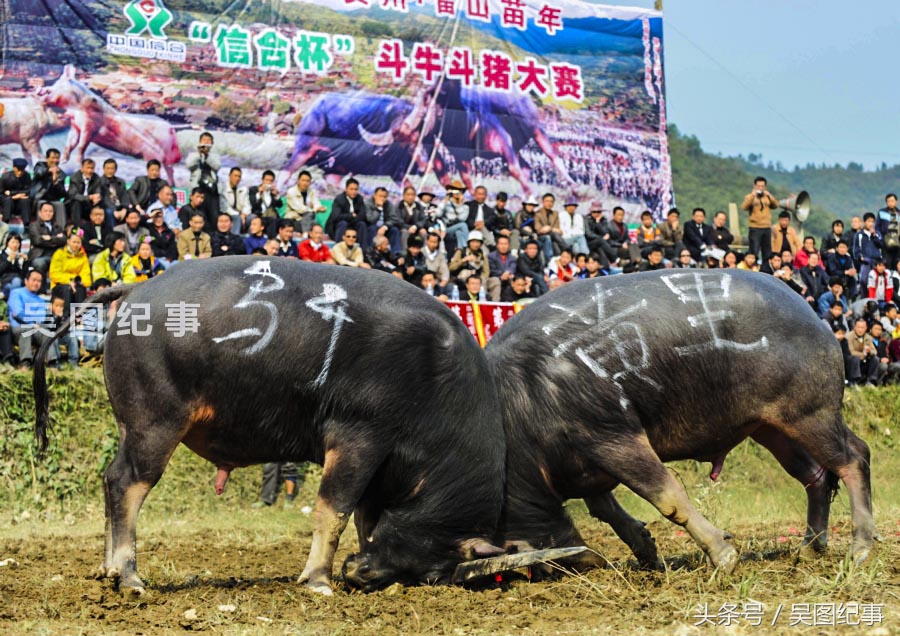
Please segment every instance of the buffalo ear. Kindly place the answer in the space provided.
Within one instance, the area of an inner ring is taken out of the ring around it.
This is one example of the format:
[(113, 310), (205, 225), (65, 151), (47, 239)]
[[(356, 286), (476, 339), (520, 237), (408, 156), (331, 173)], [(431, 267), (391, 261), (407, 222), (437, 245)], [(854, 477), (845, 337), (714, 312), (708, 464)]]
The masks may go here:
[(472, 538), (461, 542), (459, 545), (459, 551), (465, 560), (471, 560), (498, 556), (507, 552), (502, 548), (494, 545), (485, 539), (481, 538)]

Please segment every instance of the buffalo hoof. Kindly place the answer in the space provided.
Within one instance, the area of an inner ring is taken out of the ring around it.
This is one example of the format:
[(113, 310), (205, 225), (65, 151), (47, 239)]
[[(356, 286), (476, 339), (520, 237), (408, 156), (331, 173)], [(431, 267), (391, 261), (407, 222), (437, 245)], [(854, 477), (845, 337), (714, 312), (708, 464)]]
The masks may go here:
[(145, 586), (135, 573), (120, 580), (118, 588), (119, 592), (127, 596), (132, 596), (136, 597), (143, 596), (146, 592)]
[(864, 562), (868, 558), (870, 551), (870, 546), (865, 546), (863, 547), (853, 547), (851, 550), (851, 557), (856, 564), (860, 564)]
[(309, 582), (305, 585), (307, 585), (308, 589), (315, 593), (320, 594), (324, 596), (333, 596), (333, 591), (329, 583), (323, 582)]
[(96, 568), (93, 574), (93, 578), (97, 580), (101, 580), (111, 578), (109, 574), (110, 569), (104, 564)]
[(739, 561), (739, 557), (736, 549), (732, 546), (728, 545), (727, 547), (722, 549), (715, 554), (710, 554), (710, 557), (715, 567), (719, 570), (727, 574), (729, 574), (734, 571)]

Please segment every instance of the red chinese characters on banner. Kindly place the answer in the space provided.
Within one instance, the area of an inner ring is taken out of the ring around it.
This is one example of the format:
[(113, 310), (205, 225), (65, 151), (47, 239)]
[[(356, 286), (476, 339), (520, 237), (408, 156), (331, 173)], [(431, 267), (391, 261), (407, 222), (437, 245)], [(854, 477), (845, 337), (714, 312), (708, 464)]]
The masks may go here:
[(406, 13), (408, 13), (407, 0), (382, 0), (381, 9), (395, 11)]
[(435, 14), (440, 17), (455, 17), (457, 10), (457, 0), (435, 0)]
[(509, 92), (512, 84), (512, 59), (507, 55), (497, 51), (486, 50), (481, 52), (480, 56), (481, 66), (482, 84), (485, 88), (505, 92)]
[(394, 83), (400, 83), (403, 79), (410, 62), (403, 52), (403, 44), (400, 40), (394, 39), (380, 41), (375, 60), (375, 68), (378, 73), (392, 73)]
[(500, 0), (504, 7), (501, 16), (501, 26), (509, 28), (515, 28), (522, 30), (526, 30), (525, 5), (523, 0)]
[(538, 14), (535, 20), (535, 24), (544, 28), (549, 35), (555, 35), (556, 31), (563, 30), (562, 11), (560, 8), (549, 5), (543, 5)]
[(580, 103), (584, 101), (584, 86), (580, 67), (564, 63), (558, 63), (550, 66), (552, 74), (553, 97), (558, 100), (568, 100)]
[(501, 327), (507, 321), (515, 314), (515, 306), (512, 304), (502, 303), (481, 303), (477, 305), (481, 315), (481, 322), (483, 326), (484, 340), (483, 346), (485, 346)]
[(539, 97), (545, 97), (549, 94), (550, 90), (547, 79), (548, 75), (548, 70), (546, 66), (538, 64), (536, 59), (528, 56), (524, 62), (517, 64), (516, 68), (519, 78), (516, 84), (519, 90), (523, 93), (532, 92)]
[(466, 6), (465, 13), (468, 18), (488, 22), (490, 21), (489, 0), (466, 0)]
[(358, 2), (358, 3), (366, 6), (370, 6), (368, 0), (345, 0), (345, 4), (353, 4)]
[(442, 51), (426, 43), (416, 43), (413, 48), (412, 52), (413, 70), (424, 78), (426, 82), (430, 83), (443, 72), (444, 65)]
[(451, 301), (444, 303), (462, 320), (474, 338), (480, 342), (478, 326), (476, 319), (476, 314), (473, 305), (467, 302)]
[(460, 80), (463, 86), (468, 87), (474, 84), (476, 72), (474, 64), (474, 56), (471, 50), (466, 47), (455, 47), (450, 49), (448, 56), (448, 62), (446, 72), (447, 78)]

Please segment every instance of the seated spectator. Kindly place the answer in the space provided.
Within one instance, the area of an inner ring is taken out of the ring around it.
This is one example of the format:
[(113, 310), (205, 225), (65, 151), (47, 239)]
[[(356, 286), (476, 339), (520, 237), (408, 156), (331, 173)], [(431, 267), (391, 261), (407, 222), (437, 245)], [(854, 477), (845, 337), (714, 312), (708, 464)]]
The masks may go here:
[(2, 207), (3, 221), (8, 223), (13, 216), (20, 217), (25, 225), (29, 224), (31, 218), (32, 204), (31, 196), (32, 182), (31, 177), (26, 169), (28, 164), (24, 158), (14, 158), (11, 172), (4, 173), (0, 180), (0, 203)]
[(762, 264), (760, 268), (760, 272), (765, 274), (774, 275), (782, 269), (782, 259), (780, 254), (772, 253), (765, 263)]
[(60, 167), (61, 152), (55, 148), (50, 148), (45, 153), (46, 160), (37, 162), (34, 166), (32, 178), (32, 188), (30, 194), (33, 204), (33, 210), (37, 210), (43, 202), (50, 202), (55, 212), (55, 223), (60, 227), (66, 227), (66, 211), (63, 201), (68, 193), (65, 186), (66, 174)]
[(446, 225), (443, 220), (442, 210), (434, 200), (435, 196), (433, 192), (430, 188), (423, 188), (418, 194), (418, 198), (423, 208), (423, 216), (421, 220), (421, 230), (426, 233), (437, 232), (442, 242), (446, 234)]
[(425, 221), (424, 217), (425, 208), (423, 204), (416, 200), (416, 190), (411, 186), (406, 186), (403, 190), (401, 200), (397, 207), (397, 212), (401, 222), (401, 248), (408, 246), (408, 237), (414, 235), (421, 234), (423, 241), (426, 233), (424, 227)]
[(441, 248), (441, 238), (439, 234), (435, 232), (429, 232), (426, 238), (425, 246), (423, 249), (423, 255), (425, 256), (428, 269), (436, 274), (439, 286), (446, 287), (449, 283), (450, 276), (449, 269), (444, 252)]
[(697, 268), (697, 263), (693, 259), (689, 250), (682, 248), (679, 253), (678, 259), (673, 264), (673, 268), (682, 269), (692, 269)]
[(647, 258), (652, 248), (657, 247), (662, 247), (662, 239), (660, 231), (653, 222), (652, 212), (644, 211), (641, 215), (641, 224), (637, 231), (637, 244), (642, 258)]
[(859, 360), (861, 378), (866, 384), (875, 385), (879, 379), (879, 361), (872, 337), (868, 332), (868, 324), (864, 318), (859, 318), (854, 325), (854, 329), (847, 337), (850, 353)]
[(507, 207), (508, 200), (508, 196), (506, 192), (498, 192), (496, 196), (492, 233), (493, 233), (495, 241), (501, 236), (505, 236), (509, 241), (511, 250), (518, 250), (519, 244), (519, 236), (518, 232), (515, 228), (515, 220), (513, 215)]
[[(39, 270), (31, 269), (26, 274), (23, 287), (12, 290), (8, 305), (10, 326), (12, 330), (13, 338), (18, 347), (19, 369), (26, 370), (31, 368), (33, 361), (33, 352), (38, 349), (45, 339), (48, 332), (49, 304), (38, 294), (43, 284), (43, 275)], [(52, 346), (48, 352), (48, 360), (55, 362), (55, 353)], [(50, 208), (52, 216), (52, 205)]]
[(803, 297), (804, 288), (799, 284), (793, 280), (793, 276), (794, 272), (791, 263), (783, 263), (781, 269), (774, 276), (784, 282), (794, 291)]
[(131, 209), (126, 214), (125, 223), (114, 228), (115, 231), (121, 233), (125, 238), (125, 252), (130, 257), (137, 253), (139, 247), (150, 234), (149, 230), (141, 223), (141, 217), (139, 212), (135, 209)]
[(70, 223), (76, 227), (80, 227), (83, 221), (88, 215), (90, 209), (97, 205), (102, 205), (102, 195), (100, 178), (95, 172), (95, 163), (93, 159), (85, 158), (82, 162), (80, 170), (71, 175), (65, 204)]
[(125, 181), (116, 176), (117, 168), (117, 162), (111, 158), (104, 160), (103, 173), (100, 177), (101, 208), (104, 212), (104, 218), (108, 229), (112, 229), (116, 225), (123, 223), (127, 210), (133, 208), (134, 204), (128, 191)]
[(801, 244), (795, 229), (790, 224), (791, 217), (789, 212), (783, 210), (778, 217), (778, 221), (772, 227), (772, 248), (773, 252), (781, 254), (784, 263), (784, 252), (788, 251), (792, 254), (791, 263), (794, 256), (801, 250)]
[[(299, 253), (296, 245), (293, 241), (294, 227), (294, 221), (287, 219), (282, 219), (278, 224), (277, 249), (274, 255), (282, 257), (299, 259)], [(267, 243), (267, 251), (269, 248), (269, 243)]]
[(666, 267), (663, 261), (663, 248), (660, 246), (655, 246), (651, 248), (646, 261), (642, 261), (639, 266), (639, 271), (643, 272), (648, 271), (656, 271), (665, 269)]
[(826, 285), (827, 277), (825, 270), (819, 265), (819, 254), (815, 252), (809, 255), (806, 266), (800, 269), (800, 273), (806, 299), (814, 311), (818, 312), (818, 299), (829, 290)]
[(757, 262), (757, 254), (749, 252), (744, 255), (742, 260), (738, 263), (737, 268), (748, 271), (759, 272), (760, 268)]
[(821, 317), (825, 317), (832, 303), (836, 301), (840, 302), (844, 310), (843, 314), (849, 314), (850, 309), (840, 278), (836, 277), (831, 277), (828, 281), (829, 290), (824, 292), (819, 298), (817, 314)]
[(734, 236), (726, 227), (727, 214), (723, 211), (717, 211), (713, 218), (712, 236), (713, 242), (713, 246), (726, 252), (731, 251), (731, 246), (734, 241)]
[(53, 253), (67, 243), (63, 227), (53, 224), (54, 210), (50, 203), (46, 202), (40, 205), (38, 212), (38, 219), (31, 224), (28, 231), (31, 246), (28, 256), (29, 265), (44, 274), (48, 270)]
[(105, 249), (98, 254), (92, 265), (91, 272), (93, 280), (106, 279), (112, 284), (136, 282), (133, 270), (130, 266), (132, 258), (124, 253), (125, 245), (124, 236), (118, 232), (112, 232), (107, 236)]
[(890, 336), (883, 333), (883, 327), (880, 322), (876, 322), (869, 327), (869, 334), (871, 335), (878, 366), (878, 370), (876, 384), (884, 384), (896, 375), (900, 365), (892, 368), (889, 357), (888, 348)]
[(465, 187), (458, 181), (453, 181), (446, 189), (448, 199), (444, 205), (441, 216), (446, 226), (447, 240), (451, 245), (448, 249), (454, 250), (463, 248), (466, 242), (469, 231), (467, 222), (469, 213), (469, 209), (464, 200)]
[(0, 364), (4, 368), (9, 368), (13, 367), (15, 358), (13, 348), (13, 341), (8, 308), (8, 303), (4, 300), (0, 299)]
[(134, 206), (141, 215), (145, 214), (146, 210), (152, 203), (158, 199), (158, 192), (163, 185), (172, 185), (160, 177), (161, 164), (157, 159), (152, 159), (147, 162), (147, 168), (146, 175), (138, 177), (133, 183), (129, 191)]
[(671, 208), (667, 214), (667, 218), (666, 223), (659, 227), (660, 233), (661, 243), (664, 249), (664, 257), (670, 260), (675, 260), (675, 254), (681, 252), (683, 248), (683, 241), (684, 229), (679, 224), (680, 214), (678, 208)]
[(210, 236), (203, 231), (203, 227), (206, 221), (205, 215), (197, 211), (190, 219), (188, 228), (179, 235), (177, 240), (178, 260), (182, 261), (194, 259), (203, 259), (212, 257), (212, 248)]
[[(826, 255), (832, 254), (836, 252), (837, 244), (843, 239), (844, 225), (842, 220), (838, 219), (832, 222), (832, 229), (831, 233), (822, 239), (821, 250)], [(823, 260), (827, 261), (827, 257)]]
[(105, 210), (100, 206), (94, 206), (90, 212), (89, 218), (82, 226), (83, 238), (83, 248), (88, 256), (90, 262), (92, 263), (97, 254), (106, 248), (105, 241), (106, 236), (112, 231), (107, 224)]
[(833, 329), (835, 335), (841, 347), (844, 365), (845, 379), (845, 385), (855, 386), (861, 380), (860, 359), (851, 353), (846, 335), (847, 331), (845, 327), (841, 325), (837, 325)]
[[(65, 368), (66, 363), (62, 362), (61, 342), (65, 342), (68, 367), (77, 368), (79, 361), (80, 355), (78, 338), (74, 330), (71, 330), (51, 345), (53, 352), (49, 358), (60, 362), (60, 368)], [(63, 297), (55, 295), (51, 298), (50, 307), (50, 319), (48, 323), (48, 330), (55, 333), (61, 326), (70, 321), (70, 311), (69, 306)], [(51, 362), (50, 367), (57, 366)]]
[[(191, 191), (188, 203), (180, 208), (178, 213), (180, 229), (183, 229), (189, 226), (191, 217), (198, 213), (207, 219), (207, 215), (205, 201), (205, 194), (202, 188), (196, 187)], [(204, 231), (212, 231), (214, 225), (207, 220), (204, 226)]]
[(422, 251), (424, 242), (421, 237), (416, 235), (408, 239), (408, 244), (404, 267), (404, 280), (416, 286), (421, 287), (421, 283), (422, 277), (427, 270), (427, 262)]
[(404, 265), (404, 258), (391, 250), (388, 238), (382, 235), (375, 237), (373, 246), (366, 255), (367, 261), (370, 265), (372, 269), (383, 271), (391, 274), (402, 279), (404, 274), (400, 268)]
[(484, 245), (492, 250), (494, 243), (493, 226), (494, 228), (494, 210), (486, 203), (487, 195), (487, 191), (486, 187), (482, 185), (477, 185), (473, 193), (473, 199), (466, 203), (468, 210), (466, 222), (469, 231), (477, 230), (482, 233), (485, 238)]
[(338, 265), (366, 269), (372, 268), (365, 260), (363, 250), (357, 243), (357, 234), (355, 229), (348, 229), (343, 233), (342, 240), (334, 245), (331, 250), (331, 255), (334, 261)]
[(503, 288), (508, 287), (516, 274), (516, 257), (510, 253), (510, 241), (508, 236), (502, 234), (496, 237), (496, 250), (488, 255), (489, 275), (487, 287), (490, 299), (496, 303), (501, 299)]
[(148, 207), (145, 214), (150, 218), (158, 210), (162, 211), (163, 217), (166, 225), (175, 232), (176, 236), (182, 231), (183, 227), (181, 223), (179, 211), (174, 207), (175, 195), (171, 187), (167, 185), (163, 185), (159, 190), (157, 200)]
[(543, 263), (542, 264), (537, 241), (532, 239), (527, 241), (524, 246), (523, 251), (517, 256), (517, 275), (528, 277), (531, 281), (531, 288), (534, 292), (536, 297), (543, 295), (548, 292), (548, 280), (545, 279)]
[(262, 216), (258, 216), (251, 220), (249, 224), (247, 237), (244, 238), (245, 253), (252, 254), (255, 249), (264, 249), (268, 238), (265, 233), (265, 228)]
[(535, 213), (535, 224), (537, 232), (537, 237), (543, 252), (545, 261), (549, 262), (552, 257), (568, 246), (562, 236), (559, 213), (554, 209), (555, 199), (554, 194), (547, 193), (542, 196), (542, 207)]
[(723, 255), (721, 259), (718, 264), (718, 268), (728, 269), (732, 269), (737, 268), (737, 254), (731, 251), (726, 251)]
[(893, 337), (888, 344), (888, 351), (889, 365), (896, 371), (900, 370), (900, 352), (900, 339)]
[[(312, 227), (316, 220), (316, 213), (325, 212), (326, 208), (321, 203), (314, 189), (311, 188), (312, 176), (310, 172), (303, 170), (298, 175), (296, 184), (288, 189), (286, 196), (286, 207), (283, 219), (294, 221), (295, 231), (299, 231), (302, 235), (306, 235)], [(341, 210), (337, 213), (347, 216), (345, 207), (350, 200), (356, 205), (355, 194), (350, 196), (346, 202), (342, 200), (340, 204)], [(358, 193), (358, 183), (353, 179), (348, 179), (347, 186), (352, 181), (356, 184)], [(328, 234), (339, 240), (330, 228)], [(335, 215), (335, 207), (333, 206), (331, 215)], [(347, 189), (345, 188), (344, 196), (346, 197)], [(338, 199), (334, 199), (336, 204)]]
[(821, 256), (816, 248), (814, 237), (808, 236), (803, 239), (803, 247), (796, 255), (794, 262), (795, 267), (800, 268), (806, 267), (809, 260), (809, 255), (816, 254), (820, 259), (820, 264), (822, 264)]
[(368, 236), (371, 237), (384, 235), (388, 238), (392, 251), (401, 252), (401, 230), (403, 226), (400, 215), (396, 208), (388, 199), (388, 193), (385, 187), (376, 187), (371, 200), (367, 202), (366, 220)]
[(323, 238), (324, 234), (322, 226), (316, 223), (309, 229), (309, 238), (302, 242), (299, 246), (298, 250), (300, 259), (304, 261), (327, 264), (335, 264), (328, 246), (324, 244)]
[(828, 255), (826, 265), (826, 272), (832, 277), (839, 277), (846, 293), (851, 298), (856, 297), (857, 291), (857, 271), (852, 257), (849, 251), (849, 244), (845, 241), (841, 240), (836, 243), (835, 252)]
[(874, 267), (869, 274), (867, 288), (867, 298), (875, 300), (879, 302), (879, 306), (892, 301), (894, 289), (893, 288), (893, 279), (887, 271), (884, 261), (879, 259), (874, 262)]
[(559, 215), (559, 226), (563, 241), (573, 253), (587, 253), (589, 250), (585, 235), (584, 218), (577, 210), (579, 203), (576, 197), (571, 197), (565, 201), (564, 212)]
[[(535, 214), (538, 203), (534, 196), (529, 196), (522, 204), (522, 209), (515, 215), (514, 222), (514, 226), (519, 235), (520, 242), (526, 242), (533, 239), (537, 241), (537, 231), (535, 225)], [(602, 205), (599, 210), (602, 212)], [(585, 224), (587, 229), (588, 223)], [(589, 242), (591, 237), (588, 237)]]
[(67, 308), (72, 302), (81, 303), (86, 298), (87, 288), (92, 283), (91, 269), (88, 259), (82, 248), (81, 230), (72, 229), (65, 247), (55, 252), (51, 260), (49, 271), (49, 275), (52, 293), (65, 299)]
[(483, 238), (481, 231), (474, 230), (469, 233), (466, 245), (456, 249), (449, 265), (450, 274), (455, 277), (458, 285), (463, 284), (471, 276), (478, 276), (482, 281), (482, 286), (486, 285), (489, 274), (489, 267), (487, 256), (482, 248)]
[[(266, 242), (264, 249), (265, 255), (272, 256), (280, 256), (279, 252), (282, 247), (282, 245), (279, 239), (271, 239)], [(293, 231), (293, 227), (291, 227), (291, 231)], [(289, 243), (292, 245), (294, 243)]]
[(898, 308), (896, 304), (892, 302), (888, 302), (884, 304), (881, 313), (881, 320), (885, 333), (891, 336), (892, 339), (897, 338), (900, 334), (896, 332), (900, 324), (900, 318), (898, 318)]
[(344, 232), (349, 226), (357, 230), (357, 241), (365, 249), (371, 244), (368, 235), (368, 227), (366, 221), (366, 207), (364, 199), (359, 193), (359, 182), (352, 177), (346, 180), (344, 191), (335, 198), (332, 204), (332, 210), (326, 223), (325, 232), (336, 242), (340, 241)]
[(6, 244), (0, 256), (0, 284), (3, 299), (8, 300), (12, 290), (23, 286), (26, 267), (26, 259), (21, 250), (21, 237), (15, 233), (9, 233), (6, 239)]
[(833, 332), (836, 326), (842, 326), (846, 332), (847, 326), (846, 320), (844, 318), (845, 309), (840, 300), (833, 300), (827, 314), (822, 318)]
[[(165, 269), (172, 263), (178, 261), (178, 255), (177, 238), (174, 231), (169, 228), (166, 224), (161, 210), (157, 210), (150, 218), (148, 229), (152, 253), (157, 262)], [(195, 212), (205, 217), (202, 211), (198, 210)], [(139, 253), (142, 248), (139, 246)], [(146, 242), (147, 238), (143, 240)]]
[[(270, 227), (277, 224), (279, 217), (278, 211), (284, 203), (275, 183), (275, 174), (270, 170), (266, 170), (262, 173), (260, 185), (249, 187), (248, 196), (250, 203), (252, 216), (260, 219), (262, 228)], [(278, 229), (272, 227), (272, 236)], [(247, 254), (251, 253), (252, 249), (248, 249)]]
[(233, 216), (222, 208), (217, 219), (217, 230), (210, 235), (210, 242), (212, 250), (212, 257), (217, 257), (246, 254), (244, 240), (232, 231)]
[[(248, 191), (246, 187), (240, 185), (242, 170), (238, 167), (234, 167), (230, 170), (227, 182), (220, 184), (220, 193), (219, 214), (228, 213), (232, 220), (232, 233), (237, 234), (243, 232), (252, 213)], [(218, 224), (218, 215), (216, 219)]]
[(439, 284), (433, 271), (427, 270), (422, 274), (421, 287), (426, 293), (437, 298), (442, 301), (448, 301), (449, 299), (446, 289)]
[(864, 319), (865, 319), (869, 328), (876, 322), (880, 322), (879, 305), (876, 300), (868, 299), (863, 301), (863, 310), (859, 316)]
[(135, 282), (143, 282), (160, 274), (165, 271), (165, 267), (154, 255), (152, 249), (152, 243), (148, 238), (139, 248), (138, 252), (135, 256), (131, 257), (128, 265)]
[(523, 300), (534, 298), (531, 288), (531, 278), (521, 275), (516, 275), (512, 280), (509, 286), (505, 287), (501, 293), (501, 302), (520, 302)]
[(695, 261), (699, 263), (705, 258), (703, 253), (709, 246), (713, 245), (713, 232), (711, 227), (705, 223), (706, 214), (704, 208), (695, 208), (692, 217), (692, 221), (686, 224), (684, 231), (684, 245), (688, 250)]
[(460, 300), (464, 302), (486, 302), (486, 294), (482, 287), (482, 281), (480, 277), (472, 275), (465, 280), (465, 292)]
[(602, 267), (601, 260), (597, 254), (592, 253), (587, 256), (585, 268), (579, 272), (578, 278), (581, 279), (597, 278), (609, 275), (609, 272)]
[(576, 279), (579, 271), (574, 262), (572, 252), (568, 247), (561, 251), (559, 256), (551, 259), (545, 271), (549, 279), (549, 288), (552, 290)]

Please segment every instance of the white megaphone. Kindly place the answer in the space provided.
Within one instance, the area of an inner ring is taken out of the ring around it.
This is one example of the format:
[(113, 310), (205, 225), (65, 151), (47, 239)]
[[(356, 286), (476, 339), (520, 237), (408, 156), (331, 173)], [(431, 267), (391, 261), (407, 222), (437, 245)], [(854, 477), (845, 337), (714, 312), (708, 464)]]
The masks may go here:
[(810, 213), (811, 203), (810, 197), (807, 191), (802, 191), (798, 194), (792, 194), (787, 198), (779, 201), (780, 206), (784, 209), (792, 212), (797, 221), (802, 224), (806, 221)]

